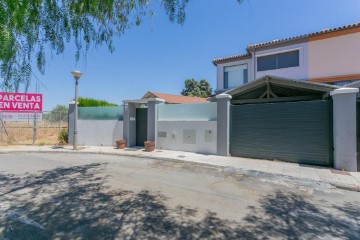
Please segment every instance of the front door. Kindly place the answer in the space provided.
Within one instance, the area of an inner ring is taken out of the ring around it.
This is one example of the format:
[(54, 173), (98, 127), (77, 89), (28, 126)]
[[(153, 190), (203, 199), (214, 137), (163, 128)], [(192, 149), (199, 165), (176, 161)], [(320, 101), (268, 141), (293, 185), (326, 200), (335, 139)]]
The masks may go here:
[(139, 146), (144, 146), (144, 142), (147, 141), (147, 108), (137, 108), (136, 111), (136, 145)]

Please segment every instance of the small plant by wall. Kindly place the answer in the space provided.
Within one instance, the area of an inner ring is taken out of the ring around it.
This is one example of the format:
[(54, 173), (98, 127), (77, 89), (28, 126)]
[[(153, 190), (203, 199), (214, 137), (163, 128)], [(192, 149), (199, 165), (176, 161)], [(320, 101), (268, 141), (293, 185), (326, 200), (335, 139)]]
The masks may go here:
[(68, 131), (64, 129), (61, 129), (58, 135), (58, 140), (60, 144), (64, 144), (68, 143)]

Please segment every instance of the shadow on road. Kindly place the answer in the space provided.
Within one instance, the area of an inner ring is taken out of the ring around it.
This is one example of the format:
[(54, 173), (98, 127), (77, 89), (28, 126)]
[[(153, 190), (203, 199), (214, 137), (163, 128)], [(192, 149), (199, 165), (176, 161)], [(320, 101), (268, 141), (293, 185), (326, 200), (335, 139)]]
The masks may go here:
[(247, 207), (249, 211), (246, 217), (237, 222), (219, 218), (215, 212), (209, 212), (199, 220), (197, 210), (179, 206), (174, 209), (166, 207), (166, 196), (151, 193), (147, 191), (135, 192), (119, 190), (113, 192), (106, 184), (106, 177), (100, 177), (99, 173), (103, 171), (105, 164), (91, 164), (87, 165), (65, 168), (60, 168), (20, 178), (16, 176), (0, 173), (0, 239), (145, 239), (265, 239), (269, 238), (312, 239), (319, 237), (327, 239), (335, 238), (348, 239), (360, 239), (360, 207), (349, 203), (342, 206), (333, 206), (334, 212), (326, 212), (297, 194), (281, 192), (276, 192), (263, 197), (257, 205)]

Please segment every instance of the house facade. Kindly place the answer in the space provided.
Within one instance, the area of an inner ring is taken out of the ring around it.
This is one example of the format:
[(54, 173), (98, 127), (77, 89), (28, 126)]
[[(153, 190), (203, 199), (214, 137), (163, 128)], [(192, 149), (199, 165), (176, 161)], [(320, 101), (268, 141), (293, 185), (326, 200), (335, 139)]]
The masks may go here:
[[(360, 74), (360, 23), (282, 40), (248, 46), (245, 54), (213, 60), (218, 70), (217, 95), (207, 99), (148, 92), (141, 99), (125, 100), (122, 109), (117, 110), (120, 117), (106, 119), (102, 116), (96, 121), (92, 118), (79, 121), (79, 139), (97, 139), (90, 144), (105, 145), (113, 145), (116, 139), (124, 139), (127, 147), (143, 146), (145, 141), (153, 141), (158, 149), (176, 150), (219, 155), (285, 161), (297, 163), (325, 166), (348, 171), (360, 171), (360, 116), (360, 106), (358, 98)], [(75, 104), (69, 107), (69, 123), (73, 123)], [(69, 125), (69, 136), (73, 135), (74, 126)]]
[(246, 48), (246, 52), (243, 54), (215, 59), (212, 61), (217, 68), (217, 88), (216, 92), (219, 93), (238, 87), (252, 80), (260, 78), (264, 76), (275, 76), (293, 79), (339, 85), (344, 85), (360, 79), (360, 23), (358, 23), (331, 29), (327, 29), (317, 32), (280, 40), (251, 45)]

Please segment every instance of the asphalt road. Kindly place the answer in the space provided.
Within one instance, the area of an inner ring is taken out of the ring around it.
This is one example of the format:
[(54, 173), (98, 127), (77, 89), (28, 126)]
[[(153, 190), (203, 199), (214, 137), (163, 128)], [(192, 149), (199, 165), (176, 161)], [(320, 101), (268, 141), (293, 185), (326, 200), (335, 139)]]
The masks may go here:
[(205, 166), (179, 162), (116, 156), (77, 154), (0, 154), (0, 239), (196, 239), (360, 239), (360, 193), (338, 189), (330, 185), (274, 175), (267, 175), (255, 172), (246, 172), (234, 169)]

